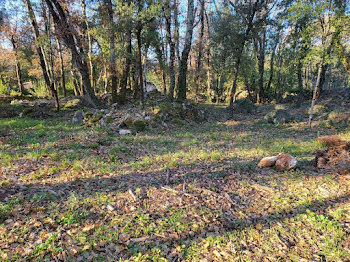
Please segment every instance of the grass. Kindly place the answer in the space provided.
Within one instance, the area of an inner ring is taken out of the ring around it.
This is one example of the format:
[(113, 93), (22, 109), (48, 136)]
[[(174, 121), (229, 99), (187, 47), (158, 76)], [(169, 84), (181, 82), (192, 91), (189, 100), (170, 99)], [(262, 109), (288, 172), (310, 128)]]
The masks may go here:
[[(211, 121), (200, 124), (182, 125), (168, 130), (154, 129), (135, 135), (119, 136), (116, 131), (109, 128), (85, 128), (71, 123), (63, 116), (54, 119), (42, 120), (12, 118), (0, 119), (0, 131), (9, 135), (0, 145), (0, 240), (0, 261), (34, 260), (44, 261), (56, 258), (69, 261), (99, 261), (114, 260), (137, 261), (199, 261), (208, 257), (218, 261), (350, 261), (349, 232), (350, 211), (349, 198), (349, 180), (335, 173), (316, 170), (311, 162), (319, 146), (316, 142), (317, 136), (337, 132), (328, 128), (305, 129), (298, 123), (277, 126), (264, 123), (257, 118), (240, 121)], [(289, 152), (298, 159), (299, 163), (297, 170), (278, 172), (273, 169), (259, 169), (255, 166), (261, 157), (277, 154), (281, 152)], [(342, 129), (340, 136), (350, 138), (350, 129)]]

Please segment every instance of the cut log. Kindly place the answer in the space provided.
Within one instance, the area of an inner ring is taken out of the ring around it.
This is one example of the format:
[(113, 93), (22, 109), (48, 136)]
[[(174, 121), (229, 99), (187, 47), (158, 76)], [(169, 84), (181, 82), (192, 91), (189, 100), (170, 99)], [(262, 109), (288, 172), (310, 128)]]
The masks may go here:
[(277, 160), (275, 164), (276, 168), (278, 171), (289, 170), (295, 168), (297, 161), (294, 157), (287, 153), (282, 153), (278, 155)]
[(347, 142), (339, 137), (339, 136), (332, 135), (330, 136), (322, 136), (317, 138), (317, 142), (320, 144), (324, 145), (328, 147), (335, 147), (343, 145), (345, 145)]
[(276, 162), (278, 157), (276, 156), (272, 156), (270, 157), (266, 157), (262, 158), (258, 164), (258, 167), (261, 168), (270, 167), (274, 166)]

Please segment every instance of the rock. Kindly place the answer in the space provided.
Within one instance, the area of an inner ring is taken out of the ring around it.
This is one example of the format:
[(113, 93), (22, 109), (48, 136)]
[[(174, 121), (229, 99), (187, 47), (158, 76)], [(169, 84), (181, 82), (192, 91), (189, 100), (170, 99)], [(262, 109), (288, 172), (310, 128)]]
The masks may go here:
[(144, 118), (146, 121), (150, 121), (152, 119), (151, 116), (145, 116), (145, 118)]
[(110, 211), (114, 211), (115, 209), (112, 205), (108, 204), (107, 207), (108, 210)]
[(270, 167), (274, 166), (276, 162), (278, 157), (277, 156), (273, 156), (269, 157), (265, 157), (259, 161), (258, 166), (259, 168)]
[(98, 122), (100, 126), (104, 127), (105, 125), (106, 127), (106, 122), (102, 117)]
[(279, 110), (268, 113), (264, 118), (268, 123), (278, 124), (282, 124), (291, 122), (293, 119), (293, 118), (287, 110), (279, 109)]
[(296, 167), (297, 161), (294, 157), (287, 153), (282, 153), (278, 155), (277, 160), (275, 164), (277, 170), (280, 171), (294, 169), (292, 168)]
[(240, 99), (236, 100), (234, 104), (233, 103), (234, 108), (232, 109), (236, 112), (241, 113), (249, 113), (247, 114), (253, 113), (256, 109), (256, 107), (254, 103), (248, 99), (244, 98), (245, 99)]
[(320, 144), (324, 145), (328, 147), (334, 147), (346, 144), (346, 141), (342, 139), (338, 136), (334, 135), (329, 135), (331, 136), (322, 136), (317, 138), (317, 142)]
[(131, 134), (131, 130), (125, 129), (120, 129), (119, 132), (120, 135), (124, 135)]
[(75, 112), (75, 113), (73, 117), (73, 121), (72, 119), (73, 123), (79, 124), (77, 123), (82, 123), (84, 119), (84, 113), (82, 111), (79, 111)]

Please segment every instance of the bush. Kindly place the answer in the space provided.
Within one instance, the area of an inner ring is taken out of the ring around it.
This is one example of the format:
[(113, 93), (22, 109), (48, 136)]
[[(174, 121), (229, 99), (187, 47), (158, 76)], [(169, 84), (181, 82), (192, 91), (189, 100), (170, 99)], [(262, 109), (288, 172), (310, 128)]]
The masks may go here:
[(44, 81), (39, 81), (41, 82), (37, 82), (39, 83), (33, 87), (33, 95), (37, 97), (47, 97), (48, 95), (48, 91), (46, 85)]
[(2, 80), (0, 80), (0, 94), (6, 95), (7, 93), (8, 95), (8, 90), (6, 86), (3, 84)]

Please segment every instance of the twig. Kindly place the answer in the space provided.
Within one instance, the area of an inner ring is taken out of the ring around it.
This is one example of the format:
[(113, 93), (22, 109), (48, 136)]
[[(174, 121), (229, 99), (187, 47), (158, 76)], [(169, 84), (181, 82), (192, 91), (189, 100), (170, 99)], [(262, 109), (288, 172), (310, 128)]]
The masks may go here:
[(129, 189), (128, 192), (134, 200), (136, 203), (137, 199), (137, 198), (134, 193), (133, 193), (131, 189)]

